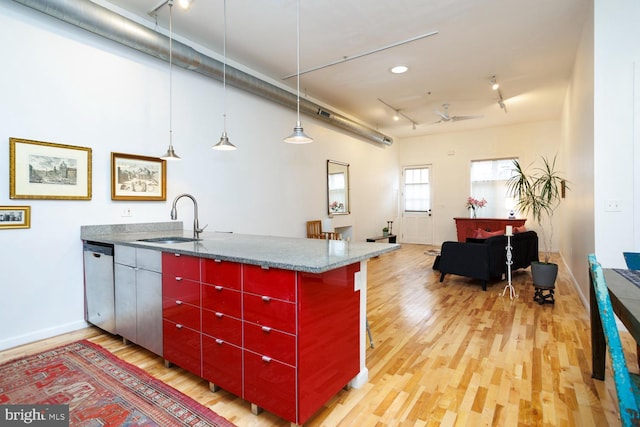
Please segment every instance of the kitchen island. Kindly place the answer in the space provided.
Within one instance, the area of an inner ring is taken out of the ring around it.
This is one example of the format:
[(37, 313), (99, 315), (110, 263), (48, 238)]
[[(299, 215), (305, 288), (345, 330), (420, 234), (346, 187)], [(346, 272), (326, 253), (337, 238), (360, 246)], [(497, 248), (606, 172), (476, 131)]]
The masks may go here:
[(223, 388), (250, 401), (255, 413), (264, 408), (296, 424), (302, 424), (344, 386), (360, 387), (369, 379), (366, 364), (366, 290), (367, 260), (399, 248), (398, 244), (382, 244), (209, 232), (202, 233), (197, 241), (170, 243), (140, 241), (160, 237), (192, 237), (190, 231), (183, 231), (181, 222), (93, 226), (81, 227), (81, 240), (115, 245), (115, 255), (131, 249), (161, 253), (162, 264), (162, 335), (164, 359), (209, 380), (212, 391)]

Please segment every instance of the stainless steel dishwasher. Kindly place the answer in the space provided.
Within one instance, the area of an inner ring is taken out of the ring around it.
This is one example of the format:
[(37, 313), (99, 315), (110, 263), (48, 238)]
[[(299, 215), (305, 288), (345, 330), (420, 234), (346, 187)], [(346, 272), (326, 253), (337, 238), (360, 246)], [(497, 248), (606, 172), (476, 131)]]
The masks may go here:
[(85, 298), (85, 320), (111, 333), (116, 333), (115, 314), (113, 245), (106, 244), (97, 242), (85, 241), (83, 246), (84, 252)]

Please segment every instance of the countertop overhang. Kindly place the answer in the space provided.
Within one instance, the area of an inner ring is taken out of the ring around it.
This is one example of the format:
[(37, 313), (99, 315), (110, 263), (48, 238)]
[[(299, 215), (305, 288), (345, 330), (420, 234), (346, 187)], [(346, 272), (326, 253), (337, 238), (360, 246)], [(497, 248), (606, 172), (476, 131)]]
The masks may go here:
[(118, 245), (123, 245), (228, 261), (313, 273), (321, 273), (368, 259), (399, 249), (400, 244), (342, 241), (273, 236), (240, 234), (221, 232), (201, 232), (200, 240), (192, 242), (168, 243), (145, 242), (139, 240), (160, 237), (192, 237), (192, 231), (182, 229), (182, 222), (168, 223), (120, 224), (113, 225), (81, 226), (81, 240)]

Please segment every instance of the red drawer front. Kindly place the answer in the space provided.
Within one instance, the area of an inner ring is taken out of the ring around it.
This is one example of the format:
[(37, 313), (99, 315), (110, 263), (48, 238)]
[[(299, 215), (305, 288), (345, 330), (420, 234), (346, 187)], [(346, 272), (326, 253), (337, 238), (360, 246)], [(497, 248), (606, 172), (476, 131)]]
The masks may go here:
[(244, 272), (243, 281), (244, 286), (243, 290), (247, 292), (295, 302), (296, 300), (296, 273), (291, 270), (285, 270), (274, 268), (264, 269), (259, 266), (249, 265), (243, 265)]
[(174, 323), (186, 326), (199, 332), (201, 329), (200, 321), (201, 311), (199, 307), (171, 299), (163, 298), (163, 318), (169, 320)]
[(202, 259), (202, 274), (201, 281), (204, 283), (223, 286), (229, 288), (240, 290), (241, 288), (241, 264), (233, 262), (223, 261), (211, 259)]
[(260, 354), (268, 356), (293, 366), (296, 366), (296, 337), (268, 327), (252, 324), (245, 322), (244, 325), (245, 348)]
[(196, 257), (178, 254), (164, 252), (162, 259), (162, 273), (172, 276), (176, 276), (196, 281), (200, 281), (200, 258)]
[(282, 301), (263, 296), (243, 294), (244, 308), (244, 320), (250, 322), (263, 326), (266, 326), (296, 335), (296, 304)]
[(162, 293), (164, 298), (176, 299), (195, 305), (200, 306), (200, 286), (199, 282), (189, 280), (171, 275), (163, 274), (162, 277), (163, 288)]
[(222, 340), (212, 338), (204, 335), (202, 336), (203, 356), (202, 377), (216, 385), (238, 396), (242, 397), (242, 349)]
[(201, 333), (186, 327), (180, 327), (174, 323), (163, 319), (163, 358), (201, 377)]
[(291, 422), (296, 422), (296, 387), (295, 368), (281, 363), (275, 360), (265, 361), (262, 356), (245, 350), (244, 354), (245, 362), (245, 376), (244, 399)]
[(202, 284), (202, 307), (214, 311), (221, 312), (241, 319), (241, 292), (231, 289), (225, 288), (219, 285), (212, 285)]
[(242, 346), (242, 321), (220, 312), (215, 312), (207, 310), (202, 310), (202, 332), (214, 338), (218, 338), (234, 344), (238, 346)]

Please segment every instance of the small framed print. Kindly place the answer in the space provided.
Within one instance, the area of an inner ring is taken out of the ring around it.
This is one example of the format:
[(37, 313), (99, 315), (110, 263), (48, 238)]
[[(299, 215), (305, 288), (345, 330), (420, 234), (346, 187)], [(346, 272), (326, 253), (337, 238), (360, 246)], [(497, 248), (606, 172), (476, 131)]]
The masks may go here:
[(111, 152), (111, 200), (166, 201), (166, 161), (159, 158)]
[(10, 199), (51, 199), (90, 200), (92, 195), (91, 179), (92, 165), (92, 153), (91, 148), (73, 146), (14, 138), (10, 138)]
[(0, 229), (30, 228), (30, 206), (0, 206)]

